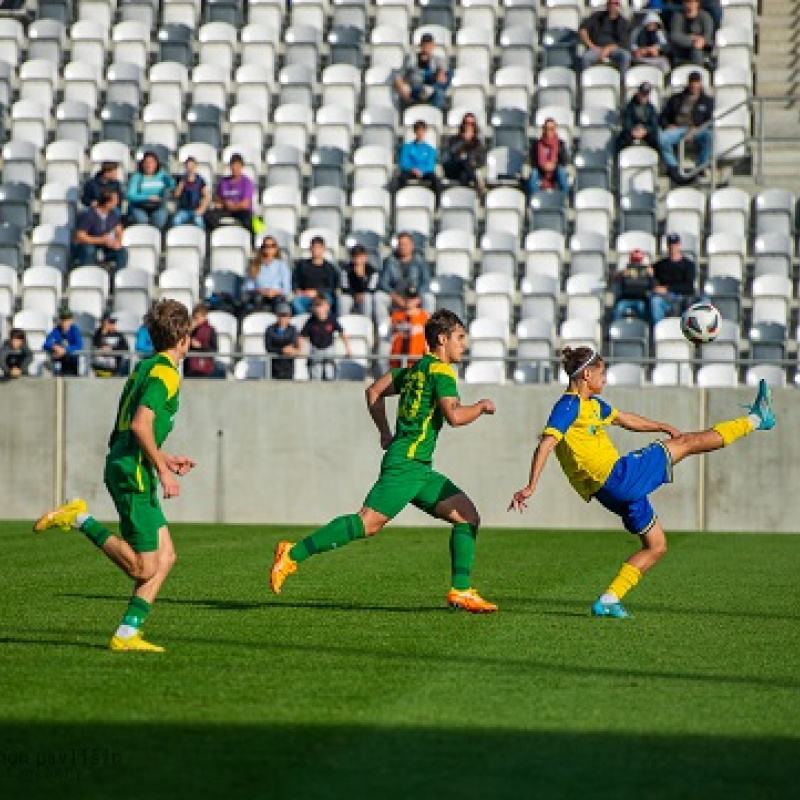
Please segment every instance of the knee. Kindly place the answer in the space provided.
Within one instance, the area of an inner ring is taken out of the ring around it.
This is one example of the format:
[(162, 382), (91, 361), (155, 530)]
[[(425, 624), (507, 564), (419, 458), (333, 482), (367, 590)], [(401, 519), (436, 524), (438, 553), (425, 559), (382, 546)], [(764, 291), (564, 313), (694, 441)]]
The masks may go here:
[(171, 550), (161, 556), (159, 568), (162, 572), (169, 572), (175, 565), (177, 561), (177, 553), (173, 550)]
[(129, 574), (134, 579), (140, 581), (148, 581), (155, 576), (159, 568), (159, 561), (149, 561), (138, 560)]
[(653, 563), (654, 563), (664, 557), (667, 551), (667, 543), (665, 539), (651, 544), (646, 548), (647, 552)]
[(379, 533), (384, 524), (373, 520), (368, 520), (364, 522), (364, 529), (366, 537), (372, 537)]

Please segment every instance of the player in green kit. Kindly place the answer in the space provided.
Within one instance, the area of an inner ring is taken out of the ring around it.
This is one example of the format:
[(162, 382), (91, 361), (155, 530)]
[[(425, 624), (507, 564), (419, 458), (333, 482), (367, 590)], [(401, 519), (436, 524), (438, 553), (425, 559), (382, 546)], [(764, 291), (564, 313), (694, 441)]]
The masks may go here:
[(195, 465), (189, 457), (168, 455), (160, 449), (172, 429), (179, 405), (180, 376), (177, 367), (189, 350), (190, 317), (185, 305), (173, 300), (162, 300), (147, 314), (146, 323), (157, 354), (138, 363), (123, 390), (106, 460), (104, 479), (120, 518), (120, 537), (114, 535), (90, 515), (85, 500), (75, 499), (43, 515), (34, 526), (36, 533), (56, 527), (66, 530), (76, 527), (135, 582), (133, 595), (120, 625), (110, 641), (110, 650), (117, 651), (163, 652), (163, 648), (144, 641), (140, 629), (176, 559), (174, 547), (158, 498), (159, 483), (166, 498), (179, 496), (180, 486), (175, 476), (187, 474)]
[[(366, 393), (369, 412), (379, 432), (381, 446), (385, 451), (380, 474), (358, 513), (339, 517), (296, 544), (284, 541), (277, 544), (270, 580), (272, 590), (277, 594), (288, 576), (310, 557), (376, 534), (409, 503), (435, 517), (453, 524), (450, 542), (452, 585), (446, 600), (451, 607), (477, 613), (496, 612), (497, 606), (486, 601), (469, 586), (480, 519), (473, 501), (447, 478), (432, 469), (432, 459), (439, 431), (445, 422), (454, 427), (470, 424), (483, 415), (495, 413), (495, 404), (485, 399), (467, 407), (460, 404), (453, 364), (459, 363), (466, 347), (466, 331), (459, 317), (447, 310), (439, 310), (432, 315), (425, 326), (425, 337), (429, 352), (412, 367), (391, 370), (370, 386)], [(391, 432), (386, 416), (385, 397), (399, 394), (395, 434)]]

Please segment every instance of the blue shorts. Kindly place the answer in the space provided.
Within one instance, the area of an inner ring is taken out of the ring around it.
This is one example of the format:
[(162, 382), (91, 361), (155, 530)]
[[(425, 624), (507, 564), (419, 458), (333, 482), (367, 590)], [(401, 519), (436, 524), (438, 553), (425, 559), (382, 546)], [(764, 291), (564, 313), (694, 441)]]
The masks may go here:
[(655, 523), (657, 516), (648, 499), (647, 495), (664, 484), (672, 481), (672, 464), (669, 452), (663, 442), (657, 441), (641, 449), (632, 452), (622, 457), (617, 461), (603, 486), (593, 495), (606, 509), (620, 516), (626, 529), (631, 533), (638, 535), (646, 533)]

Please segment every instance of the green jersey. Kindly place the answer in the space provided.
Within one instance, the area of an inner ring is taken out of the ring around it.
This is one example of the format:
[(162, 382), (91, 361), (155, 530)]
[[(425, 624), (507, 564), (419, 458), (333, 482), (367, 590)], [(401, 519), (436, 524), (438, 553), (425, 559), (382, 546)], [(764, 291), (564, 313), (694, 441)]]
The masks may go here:
[(146, 483), (154, 476), (153, 469), (130, 430), (130, 426), (138, 408), (144, 406), (152, 410), (155, 415), (153, 426), (156, 444), (160, 448), (173, 428), (173, 420), (178, 411), (180, 377), (176, 367), (167, 355), (160, 353), (141, 361), (127, 381), (120, 399), (115, 425), (109, 440), (109, 453), (107, 457), (107, 474), (113, 474), (117, 489), (142, 492), (146, 490)]
[(391, 370), (394, 387), (399, 394), (396, 430), (393, 441), (385, 456), (405, 460), (409, 459), (431, 463), (439, 432), (444, 422), (444, 418), (438, 402), (445, 397), (459, 398), (456, 382), (456, 373), (452, 367), (429, 353), (411, 367)]

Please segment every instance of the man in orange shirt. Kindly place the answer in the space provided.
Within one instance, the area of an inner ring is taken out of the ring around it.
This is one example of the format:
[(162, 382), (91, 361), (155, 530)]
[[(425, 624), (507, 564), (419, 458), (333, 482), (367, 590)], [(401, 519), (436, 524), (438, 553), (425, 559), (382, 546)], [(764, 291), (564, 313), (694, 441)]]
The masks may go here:
[(405, 308), (392, 312), (390, 333), (392, 341), (390, 367), (395, 368), (410, 366), (420, 359), (427, 351), (424, 331), (426, 323), (430, 315), (422, 309), (420, 296), (416, 286), (409, 285), (404, 292)]

